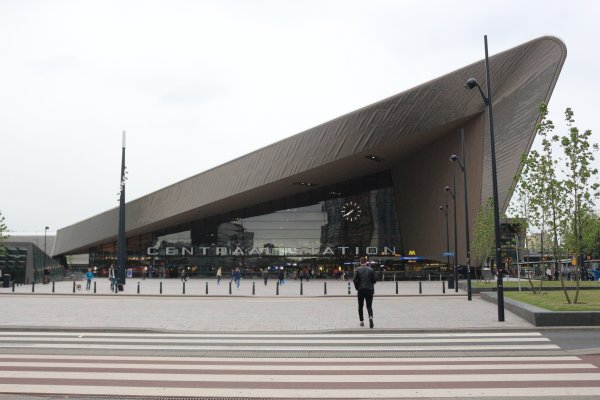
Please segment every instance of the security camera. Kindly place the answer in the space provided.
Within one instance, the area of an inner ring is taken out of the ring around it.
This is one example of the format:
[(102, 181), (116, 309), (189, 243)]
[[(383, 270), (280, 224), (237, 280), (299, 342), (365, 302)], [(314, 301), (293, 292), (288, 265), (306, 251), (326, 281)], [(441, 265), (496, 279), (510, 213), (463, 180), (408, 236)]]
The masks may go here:
[(469, 78), (471, 79), (468, 79), (465, 85), (466, 88), (468, 89), (472, 89), (478, 86), (479, 86), (477, 81), (473, 78)]
[(457, 160), (459, 158), (455, 155), (451, 155), (450, 157), (450, 161), (454, 161), (453, 162)]
[(444, 189), (445, 191), (449, 191), (450, 189), (450, 187), (449, 186), (445, 186)]

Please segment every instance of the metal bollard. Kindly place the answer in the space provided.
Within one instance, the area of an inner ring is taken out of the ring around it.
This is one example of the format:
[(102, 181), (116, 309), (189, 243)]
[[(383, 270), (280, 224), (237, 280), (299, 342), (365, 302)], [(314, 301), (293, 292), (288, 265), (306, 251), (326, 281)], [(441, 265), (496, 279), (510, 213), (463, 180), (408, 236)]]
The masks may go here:
[(398, 294), (398, 281), (396, 281), (396, 294)]
[(35, 280), (33, 280), (32, 283), (32, 293), (36, 292), (35, 291)]
[(446, 293), (445, 285), (445, 281), (442, 281), (443, 286), (442, 284), (443, 295), (444, 294)]
[(303, 295), (303, 282), (301, 282), (300, 287), (300, 295)]
[(324, 282), (324, 295), (327, 295), (327, 282)]
[(351, 293), (351, 289), (349, 281), (347, 285), (348, 291), (348, 295), (352, 294)]
[(96, 291), (96, 283), (98, 282), (94, 281), (94, 287), (93, 292), (95, 295)]
[(162, 294), (163, 290), (162, 291), (163, 283), (161, 280), (160, 285), (159, 294)]
[(182, 294), (185, 294), (185, 289), (186, 283), (187, 282), (183, 281), (183, 285), (181, 286), (183, 286), (182, 290)]
[(279, 295), (279, 282), (277, 282), (276, 289), (276, 295)]
[(76, 282), (74, 280), (73, 282), (73, 293), (75, 293), (76, 286)]
[(233, 294), (232, 293), (232, 283), (230, 280), (229, 285), (229, 295)]
[(137, 282), (137, 294), (140, 294), (140, 282)]
[(428, 281), (431, 281), (431, 275), (429, 272), (428, 277)]
[(208, 282), (206, 282), (205, 289), (205, 294), (209, 295), (208, 294)]
[(55, 291), (55, 283), (53, 280), (52, 285), (52, 293), (56, 292)]
[(422, 282), (419, 282), (419, 294), (422, 294)]
[(252, 282), (252, 295), (255, 295), (255, 282)]

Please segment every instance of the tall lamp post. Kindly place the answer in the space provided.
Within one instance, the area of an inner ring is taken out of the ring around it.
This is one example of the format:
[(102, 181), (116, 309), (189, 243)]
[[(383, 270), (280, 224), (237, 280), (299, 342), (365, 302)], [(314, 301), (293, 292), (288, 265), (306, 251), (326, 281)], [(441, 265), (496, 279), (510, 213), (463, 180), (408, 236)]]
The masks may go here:
[(497, 289), (498, 321), (505, 321), (504, 312), (503, 278), (502, 274), (501, 239), (499, 212), (499, 207), (497, 177), (494, 134), (490, 75), (488, 53), (487, 35), (484, 35), (485, 57), (486, 80), (487, 88), (487, 97), (483, 92), (477, 81), (473, 78), (468, 79), (465, 86), (468, 90), (477, 87), (488, 110), (488, 115), (490, 135), (492, 174), (494, 212), (495, 234), (495, 243), (497, 278)]
[(122, 154), (121, 177), (120, 183), (119, 204), (118, 238), (117, 245), (117, 277), (118, 284), (124, 285), (126, 282), (126, 264), (127, 266), (126, 249), (125, 222), (125, 184), (126, 180), (125, 153), (126, 143), (125, 145), (126, 137), (125, 132), (123, 132), (122, 141)]
[[(440, 212), (441, 210), (444, 214), (446, 222), (446, 249), (447, 263), (447, 267), (448, 267), (450, 263), (449, 248), (449, 237), (448, 216), (448, 207), (447, 194), (446, 196), (445, 203), (445, 207), (443, 206), (439, 206)], [(440, 272), (440, 278), (441, 276), (441, 270)]]
[(466, 161), (464, 145), (464, 130), (462, 127), (460, 131), (461, 135), (462, 160), (456, 155), (452, 155), (449, 159), (453, 162), (457, 162), (463, 174), (464, 182), (464, 193), (465, 215), (466, 248), (467, 281), (467, 289), (468, 301), (472, 300), (471, 274), (470, 267), (470, 240), (469, 227), (467, 187), (467, 178)]
[[(49, 227), (47, 226), (45, 227), (44, 236), (44, 246), (43, 265), (43, 271), (42, 271), (44, 278), (46, 275), (46, 259), (47, 255), (46, 251), (47, 251), (46, 247), (47, 241), (47, 232), (49, 229)], [(45, 278), (43, 282), (45, 285)]]
[(453, 179), (453, 190), (449, 186), (445, 186), (444, 190), (452, 196), (454, 208), (454, 254), (453, 261), (454, 259), (453, 272), (454, 284), (455, 292), (458, 292), (458, 282), (457, 259), (457, 225), (456, 204), (457, 200), (455, 195), (456, 191), (456, 184), (455, 173)]

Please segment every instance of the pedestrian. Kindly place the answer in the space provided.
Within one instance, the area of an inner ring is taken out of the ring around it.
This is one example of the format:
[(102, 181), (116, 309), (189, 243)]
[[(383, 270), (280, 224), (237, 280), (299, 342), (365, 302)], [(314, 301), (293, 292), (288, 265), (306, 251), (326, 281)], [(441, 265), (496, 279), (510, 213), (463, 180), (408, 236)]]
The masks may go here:
[(91, 286), (92, 279), (94, 278), (94, 275), (90, 268), (88, 268), (88, 270), (86, 274), (87, 283), (86, 284), (86, 290), (90, 290)]
[(268, 277), (268, 269), (264, 268), (262, 268), (261, 270), (261, 274), (264, 282), (265, 287), (267, 285)]
[(47, 284), (49, 283), (50, 275), (49, 267), (45, 267), (44, 270), (44, 279), (43, 284)]
[(366, 305), (369, 318), (369, 324), (370, 328), (374, 328), (372, 304), (374, 293), (374, 286), (377, 280), (373, 269), (368, 265), (368, 261), (366, 257), (360, 257), (360, 266), (356, 270), (354, 274), (353, 281), (355, 288), (357, 291), (359, 320), (360, 320), (360, 326), (364, 326), (363, 311), (363, 306), (366, 300)]
[(110, 287), (111, 291), (114, 291), (115, 286), (116, 282), (116, 277), (114, 265), (112, 265), (109, 267), (108, 274), (108, 278), (110, 281), (111, 285)]
[(278, 275), (279, 283), (280, 285), (284, 285), (285, 273), (283, 269), (284, 268), (280, 268)]
[(219, 286), (220, 282), (220, 281), (222, 277), (222, 268), (220, 267), (219, 266), (216, 273), (217, 283)]
[(240, 268), (236, 267), (232, 275), (232, 278), (238, 289), (239, 289), (240, 286), (241, 276)]

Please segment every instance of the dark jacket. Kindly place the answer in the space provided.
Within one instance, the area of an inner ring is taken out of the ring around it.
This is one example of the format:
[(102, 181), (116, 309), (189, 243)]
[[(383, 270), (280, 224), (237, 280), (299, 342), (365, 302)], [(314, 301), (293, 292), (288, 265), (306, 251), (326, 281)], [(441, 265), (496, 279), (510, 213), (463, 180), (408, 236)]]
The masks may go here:
[(361, 266), (355, 270), (353, 281), (356, 290), (365, 289), (374, 290), (374, 285), (377, 280), (373, 269), (367, 266)]

